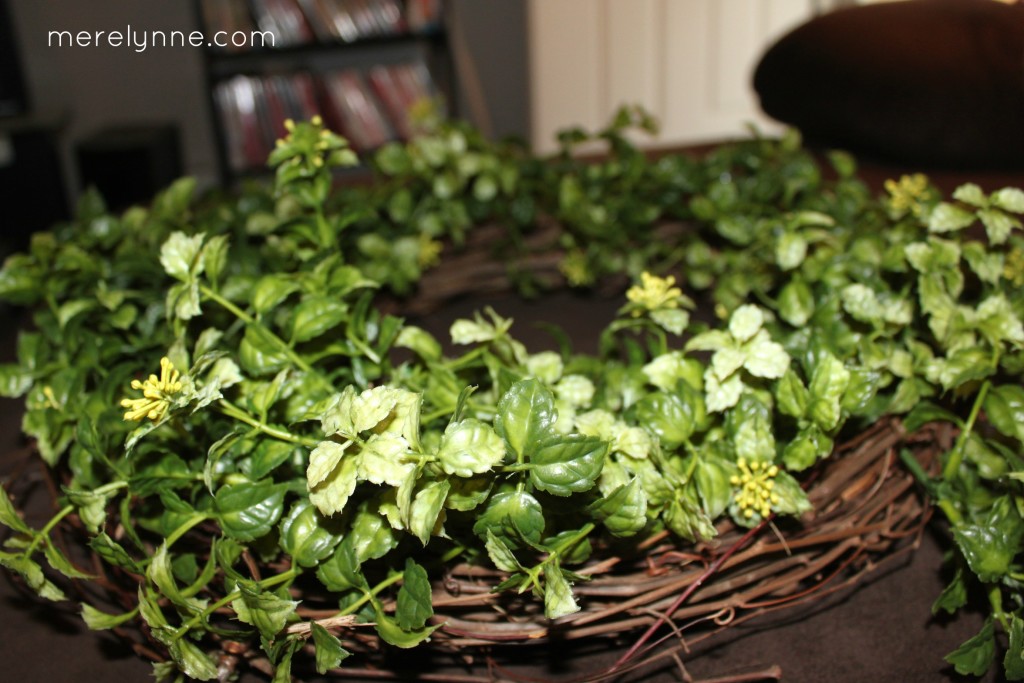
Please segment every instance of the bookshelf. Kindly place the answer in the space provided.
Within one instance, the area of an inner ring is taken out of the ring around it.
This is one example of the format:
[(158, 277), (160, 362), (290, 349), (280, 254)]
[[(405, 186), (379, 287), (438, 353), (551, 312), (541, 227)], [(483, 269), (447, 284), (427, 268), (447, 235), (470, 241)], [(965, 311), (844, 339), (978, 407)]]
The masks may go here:
[(257, 177), (266, 173), (265, 161), (276, 140), (285, 135), (283, 123), (286, 118), (301, 120), (320, 114), (328, 125), (346, 136), (363, 157), (390, 140), (407, 139), (410, 134), (409, 110), (424, 98), (437, 99), (450, 113), (454, 107), (454, 66), (448, 45), (444, 0), (194, 0), (199, 23), (209, 42), (204, 51), (204, 67), (222, 180), (229, 185), (243, 177)]

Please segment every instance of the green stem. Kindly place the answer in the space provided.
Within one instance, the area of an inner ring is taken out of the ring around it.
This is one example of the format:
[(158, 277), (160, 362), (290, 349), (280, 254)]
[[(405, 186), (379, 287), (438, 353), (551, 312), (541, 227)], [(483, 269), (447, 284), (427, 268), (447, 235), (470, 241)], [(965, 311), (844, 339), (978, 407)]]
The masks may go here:
[(403, 576), (403, 572), (396, 572), (367, 592), (358, 600), (339, 612), (339, 616), (344, 616), (356, 613), (360, 609), (369, 602), (375, 599), (378, 594), (387, 588), (402, 580)]
[(241, 408), (224, 399), (221, 399), (217, 402), (224, 414), (249, 425), (267, 435), (280, 440), (313, 449), (319, 445), (320, 440), (294, 434), (283, 429), (266, 424)]
[(943, 479), (950, 481), (955, 477), (962, 461), (966, 441), (972, 433), (973, 427), (980, 413), (981, 408), (991, 384), (987, 379), (980, 388), (968, 418), (951, 452), (950, 457), (943, 468)]
[(30, 557), (43, 539), (48, 537), (51, 532), (61, 520), (76, 509), (74, 505), (67, 505), (54, 515), (33, 539), (29, 545), (22, 554), (26, 557)]
[(196, 513), (191, 516), (182, 524), (171, 533), (166, 539), (164, 543), (168, 549), (170, 546), (196, 525), (208, 519), (207, 515), (200, 513)]
[[(241, 590), (236, 589), (219, 600), (213, 603), (184, 623), (176, 630), (173, 639), (178, 640), (219, 609), (241, 597)], [(284, 573), (256, 582), (261, 589), (266, 589), (293, 580), (301, 573), (294, 567)]]
[(266, 335), (293, 364), (305, 372), (315, 377), (327, 388), (333, 390), (333, 386), (330, 381), (314, 368), (304, 359), (287, 343), (268, 329), (258, 320), (254, 318), (236, 305), (206, 285), (200, 285), (200, 291), (203, 295), (217, 303), (230, 312), (247, 325), (251, 325), (260, 328)]

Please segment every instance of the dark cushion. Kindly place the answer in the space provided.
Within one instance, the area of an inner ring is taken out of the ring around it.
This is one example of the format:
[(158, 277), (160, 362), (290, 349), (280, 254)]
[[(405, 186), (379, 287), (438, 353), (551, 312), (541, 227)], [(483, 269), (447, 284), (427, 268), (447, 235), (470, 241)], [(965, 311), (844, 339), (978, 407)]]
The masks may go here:
[(810, 145), (842, 148), (878, 160), (948, 168), (1024, 168), (1024, 1), (1012, 5), (990, 0), (908, 0), (836, 10), (804, 23), (769, 48), (754, 71), (754, 86), (765, 114), (799, 129)]

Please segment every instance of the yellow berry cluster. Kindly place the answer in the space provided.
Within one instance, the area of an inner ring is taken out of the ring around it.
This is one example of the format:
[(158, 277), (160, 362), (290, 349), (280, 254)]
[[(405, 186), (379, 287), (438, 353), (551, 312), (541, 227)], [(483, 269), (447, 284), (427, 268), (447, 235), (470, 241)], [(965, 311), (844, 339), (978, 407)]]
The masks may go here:
[(767, 518), (771, 512), (771, 507), (779, 502), (779, 498), (773, 491), (775, 484), (774, 478), (778, 475), (779, 469), (776, 465), (756, 460), (748, 463), (745, 458), (740, 458), (737, 463), (740, 472), (730, 478), (731, 485), (740, 488), (735, 497), (735, 501), (745, 517), (749, 519), (753, 517), (755, 513)]

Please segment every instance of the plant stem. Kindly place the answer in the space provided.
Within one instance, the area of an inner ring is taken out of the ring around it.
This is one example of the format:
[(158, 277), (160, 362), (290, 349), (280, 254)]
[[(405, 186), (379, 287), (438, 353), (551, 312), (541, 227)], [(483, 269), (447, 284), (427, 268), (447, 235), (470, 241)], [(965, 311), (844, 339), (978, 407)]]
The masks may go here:
[[(177, 629), (174, 635), (175, 640), (179, 639), (219, 609), (227, 605), (241, 596), (241, 589), (236, 589), (219, 600), (213, 603), (184, 623)], [(256, 582), (261, 589), (266, 589), (293, 580), (301, 573), (294, 567), (284, 573)]]
[(241, 408), (224, 399), (219, 399), (218, 404), (225, 415), (229, 416), (253, 427), (273, 438), (312, 449), (319, 445), (320, 440), (310, 438), (297, 435), (283, 429), (266, 424)]
[(395, 572), (386, 579), (375, 586), (367, 592), (361, 598), (338, 613), (338, 616), (344, 616), (356, 613), (359, 609), (367, 603), (375, 599), (378, 594), (388, 587), (402, 580), (403, 576), (403, 572)]
[(955, 477), (963, 458), (963, 454), (967, 438), (970, 436), (988, 391), (991, 385), (990, 381), (986, 380), (982, 385), (976, 397), (967, 421), (957, 440), (943, 469), (943, 480), (950, 481)]
[(200, 291), (203, 295), (217, 303), (230, 312), (247, 325), (253, 326), (261, 329), (265, 334), (294, 365), (309, 374), (317, 378), (326, 389), (333, 390), (332, 383), (304, 359), (287, 343), (268, 329), (258, 320), (254, 318), (236, 305), (206, 285), (200, 285)]

